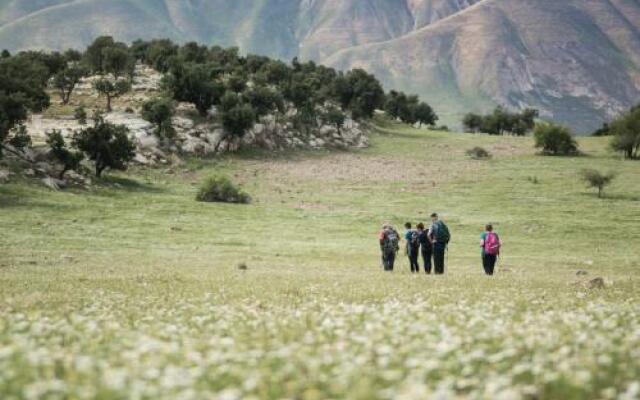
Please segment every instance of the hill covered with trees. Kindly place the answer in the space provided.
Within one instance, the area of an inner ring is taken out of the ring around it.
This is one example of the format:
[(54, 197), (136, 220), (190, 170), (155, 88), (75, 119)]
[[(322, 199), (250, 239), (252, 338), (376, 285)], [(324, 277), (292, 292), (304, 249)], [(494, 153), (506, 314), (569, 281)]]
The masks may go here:
[[(0, 113), (1, 127), (0, 145), (5, 151), (27, 160), (32, 139), (27, 122), (30, 115), (43, 112), (50, 106), (61, 112), (67, 129), (54, 125), (50, 131), (39, 132), (56, 151), (50, 153), (62, 166), (62, 173), (79, 167), (80, 161), (74, 150), (95, 164), (96, 176), (108, 168), (123, 168), (133, 159), (144, 162), (150, 158), (168, 159), (167, 155), (187, 153), (203, 156), (254, 145), (270, 149), (293, 147), (332, 147), (367, 146), (366, 127), (376, 110), (383, 109), (399, 98), (410, 99), (402, 104), (402, 113), (393, 115), (406, 122), (433, 125), (438, 118), (431, 107), (414, 96), (394, 91), (387, 95), (376, 77), (359, 69), (342, 72), (311, 62), (301, 62), (295, 59), (290, 64), (264, 56), (241, 55), (237, 48), (206, 47), (193, 42), (179, 45), (167, 40), (136, 41), (129, 45), (106, 36), (97, 38), (84, 51), (68, 50), (64, 52), (20, 52), (14, 55), (5, 50), (0, 61)], [(149, 73), (157, 75), (156, 84), (141, 87), (140, 81), (150, 79)], [(120, 102), (128, 96), (136, 101)]]

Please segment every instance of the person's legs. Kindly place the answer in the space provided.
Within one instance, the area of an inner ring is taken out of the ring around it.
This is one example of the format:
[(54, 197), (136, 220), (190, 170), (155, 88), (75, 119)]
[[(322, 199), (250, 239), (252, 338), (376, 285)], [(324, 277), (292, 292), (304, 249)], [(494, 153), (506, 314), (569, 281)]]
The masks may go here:
[(410, 256), (411, 270), (412, 274), (413, 272), (417, 273), (419, 272), (418, 253), (418, 249), (412, 249)]
[(446, 245), (442, 243), (435, 243), (433, 252), (435, 268), (435, 274), (444, 274), (445, 267), (444, 262)]
[(394, 267), (395, 257), (395, 252), (392, 251), (392, 252), (387, 253), (386, 257), (387, 261), (385, 268), (386, 271), (393, 271)]
[(422, 254), (425, 271), (427, 274), (431, 274), (432, 264), (432, 260), (431, 262), (432, 257), (432, 253), (431, 249), (422, 248)]
[(492, 275), (494, 274), (494, 270), (497, 259), (497, 255), (488, 255), (488, 275)]
[(486, 254), (481, 255), (483, 267), (485, 274), (489, 275), (489, 265), (488, 258)]

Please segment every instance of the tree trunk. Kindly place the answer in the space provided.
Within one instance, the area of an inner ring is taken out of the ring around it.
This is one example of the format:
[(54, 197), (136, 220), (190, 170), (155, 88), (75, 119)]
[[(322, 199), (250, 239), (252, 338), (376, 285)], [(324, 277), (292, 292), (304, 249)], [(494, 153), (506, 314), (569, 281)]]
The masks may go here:
[(72, 86), (67, 90), (65, 98), (63, 102), (66, 106), (69, 103), (71, 95), (74, 89), (74, 86)]
[(599, 186), (598, 189), (598, 197), (601, 198), (602, 196), (602, 188), (603, 190), (602, 186)]
[(112, 110), (111, 104), (112, 98), (110, 95), (107, 95), (107, 111), (109, 114)]

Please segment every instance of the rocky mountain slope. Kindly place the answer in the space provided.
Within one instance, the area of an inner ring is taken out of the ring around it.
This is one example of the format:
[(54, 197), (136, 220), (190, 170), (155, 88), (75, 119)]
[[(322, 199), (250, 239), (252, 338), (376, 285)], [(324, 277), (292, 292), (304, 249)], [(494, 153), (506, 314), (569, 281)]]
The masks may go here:
[(540, 108), (544, 116), (569, 124), (580, 131), (587, 131), (640, 100), (640, 2), (635, 0), (368, 0), (137, 0), (4, 0), (0, 2), (0, 47), (12, 50), (25, 49), (83, 47), (97, 35), (109, 34), (126, 41), (142, 38), (166, 37), (179, 41), (195, 40), (204, 43), (239, 47), (244, 51), (289, 59), (295, 56), (330, 64), (342, 68), (363, 67), (382, 77), (386, 86), (417, 93), (429, 100), (448, 123), (456, 123), (464, 111), (483, 111), (499, 104), (515, 108), (530, 106)]

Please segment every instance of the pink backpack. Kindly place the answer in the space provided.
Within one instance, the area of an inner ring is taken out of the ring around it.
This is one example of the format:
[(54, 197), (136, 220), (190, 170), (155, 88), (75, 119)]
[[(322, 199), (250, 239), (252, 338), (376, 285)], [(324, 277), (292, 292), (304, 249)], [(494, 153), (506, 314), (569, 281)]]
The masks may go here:
[(497, 234), (492, 232), (488, 232), (486, 236), (484, 242), (484, 249), (486, 254), (491, 255), (498, 255), (500, 251), (500, 245), (501, 247), (500, 241)]

